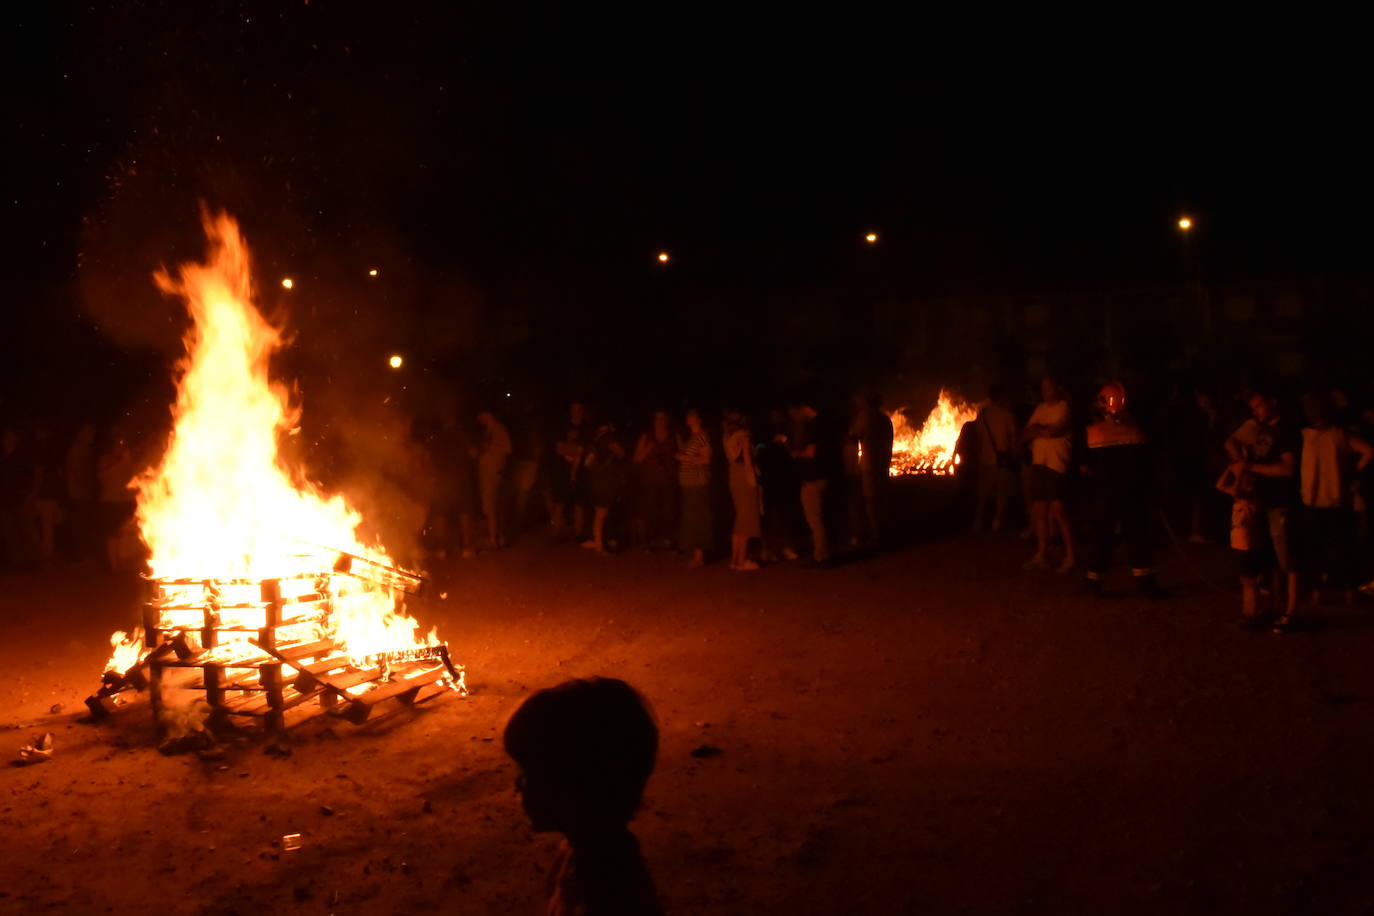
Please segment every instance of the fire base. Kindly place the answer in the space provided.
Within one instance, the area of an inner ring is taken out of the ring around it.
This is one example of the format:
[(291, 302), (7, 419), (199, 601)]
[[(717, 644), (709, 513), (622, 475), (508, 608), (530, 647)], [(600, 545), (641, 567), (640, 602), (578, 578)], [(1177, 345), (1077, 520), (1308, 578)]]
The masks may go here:
[[(366, 720), (378, 704), (390, 698), (411, 706), (451, 689), (463, 690), (463, 672), (450, 661), (447, 646), (440, 645), (370, 656), (360, 663), (350, 657), (339, 642), (322, 634), (338, 599), (364, 580), (377, 581), (367, 567), (353, 572), (345, 559), (331, 571), (258, 581), (165, 579), (151, 580), (151, 595), (144, 609), (145, 656), (125, 673), (107, 673), (101, 690), (86, 701), (95, 718), (107, 714), (120, 692), (129, 689), (148, 691), (160, 735), (166, 736), (167, 710), (185, 706), (185, 701), (168, 702), (178, 690), (201, 692), (212, 716), (261, 721), (270, 732), (284, 733), (288, 710), (297, 710), (293, 721), (328, 712), (358, 724)], [(396, 581), (397, 570), (384, 570), (387, 586), (418, 590), (419, 580)]]

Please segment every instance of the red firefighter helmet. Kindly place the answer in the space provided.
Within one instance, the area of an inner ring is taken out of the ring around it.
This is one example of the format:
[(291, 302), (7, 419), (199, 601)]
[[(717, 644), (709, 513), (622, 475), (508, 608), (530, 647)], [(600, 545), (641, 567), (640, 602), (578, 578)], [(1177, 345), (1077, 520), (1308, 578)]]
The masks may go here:
[(1121, 417), (1125, 412), (1127, 397), (1126, 390), (1123, 384), (1116, 380), (1105, 385), (1099, 390), (1097, 398), (1097, 406), (1104, 415), (1110, 417)]

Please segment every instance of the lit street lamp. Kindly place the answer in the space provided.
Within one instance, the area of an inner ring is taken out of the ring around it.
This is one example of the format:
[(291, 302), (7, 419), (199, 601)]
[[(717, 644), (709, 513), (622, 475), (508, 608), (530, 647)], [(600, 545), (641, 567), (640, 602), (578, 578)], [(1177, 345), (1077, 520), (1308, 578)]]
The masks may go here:
[(293, 288), (294, 282), (291, 277), (286, 277), (281, 280), (281, 286), (285, 289), (289, 290)]
[(875, 244), (878, 239), (878, 234), (870, 232), (865, 235), (865, 241), (870, 244)]
[(1180, 230), (1187, 233), (1193, 227), (1193, 222), (1189, 216), (1182, 216), (1177, 220), (1177, 225)]
[(398, 369), (402, 367), (404, 361), (402, 356), (398, 354), (395, 354), (389, 357), (388, 363), (392, 369)]
[(667, 263), (670, 259), (669, 254), (665, 251), (658, 253), (657, 260), (661, 263)]

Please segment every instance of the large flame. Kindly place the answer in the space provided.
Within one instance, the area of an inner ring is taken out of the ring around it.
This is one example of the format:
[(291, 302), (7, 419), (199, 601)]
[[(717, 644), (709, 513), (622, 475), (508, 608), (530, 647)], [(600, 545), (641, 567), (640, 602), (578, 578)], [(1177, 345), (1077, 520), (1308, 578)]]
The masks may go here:
[[(259, 581), (328, 570), (340, 552), (364, 557), (386, 566), (394, 565), (381, 545), (361, 543), (356, 531), (362, 517), (342, 495), (325, 495), (299, 471), (284, 467), (277, 443), (297, 426), (298, 412), (290, 405), (285, 388), (269, 381), (269, 359), (282, 345), (282, 336), (255, 307), (248, 249), (232, 217), (207, 214), (203, 224), (209, 241), (206, 263), (183, 264), (174, 275), (160, 271), (155, 278), (161, 290), (183, 298), (193, 321), (179, 373), (173, 430), (160, 463), (137, 480), (138, 525), (149, 552), (150, 573), (157, 578)], [(355, 658), (435, 642), (434, 634), (417, 638), (417, 623), (402, 611), (390, 588), (361, 583), (335, 600), (327, 629)]]
[(959, 462), (956, 447), (963, 425), (977, 417), (977, 408), (957, 399), (942, 388), (935, 406), (920, 427), (914, 427), (908, 422), (904, 407), (890, 413), (894, 430), (893, 452), (889, 472), (892, 477), (918, 473), (951, 475)]

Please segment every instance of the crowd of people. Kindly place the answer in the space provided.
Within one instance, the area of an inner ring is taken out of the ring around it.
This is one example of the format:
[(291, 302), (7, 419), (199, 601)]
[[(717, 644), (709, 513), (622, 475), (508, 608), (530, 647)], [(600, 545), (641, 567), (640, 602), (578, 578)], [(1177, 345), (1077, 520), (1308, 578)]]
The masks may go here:
[(1079, 567), (1079, 542), (1086, 548), (1084, 568), (1088, 590), (1099, 595), (1118, 546), (1122, 546), (1140, 592), (1160, 596), (1152, 561), (1161, 530), (1172, 533), (1167, 509), (1181, 505), (1191, 541), (1213, 541), (1222, 528), (1238, 562), (1244, 625), (1291, 632), (1304, 601), (1315, 606), (1331, 591), (1352, 602), (1357, 590), (1374, 595), (1374, 553), (1368, 503), (1374, 495), (1374, 406), (1362, 407), (1339, 385), (1314, 386), (1300, 400), (1300, 410), (1289, 409), (1271, 391), (1244, 389), (1233, 399), (1246, 416), (1228, 415), (1225, 402), (1208, 390), (1194, 389), (1189, 399), (1141, 419), (1132, 412), (1123, 384), (1103, 385), (1085, 422), (1076, 424), (1070, 398), (1056, 381), (1046, 378), (1039, 402), (1020, 425), (1002, 389), (996, 389), (972, 425), (977, 459), (974, 525), (1000, 529), (1021, 492), (1036, 549), (1024, 568), (1034, 570), (1054, 568), (1063, 573)]
[(138, 558), (137, 535), (134, 525), (135, 495), (128, 485), (139, 469), (134, 454), (122, 438), (112, 433), (101, 441), (93, 424), (82, 424), (66, 436), (58, 436), (48, 424), (36, 424), (28, 428), (7, 424), (0, 432), (0, 569), (25, 570), (48, 566), (59, 558), (75, 560), (97, 559), (115, 571), (133, 567)]
[[(1141, 407), (1118, 382), (1076, 401), (1055, 379), (1045, 378), (1032, 405), (1007, 386), (993, 385), (959, 439), (959, 476), (974, 531), (1020, 531), (1032, 544), (1026, 570), (1081, 571), (1091, 594), (1101, 594), (1120, 551), (1139, 593), (1158, 597), (1153, 561), (1162, 537), (1228, 543), (1237, 558), (1243, 619), (1247, 625), (1290, 631), (1302, 607), (1332, 593), (1350, 601), (1360, 591), (1374, 595), (1374, 532), (1368, 508), (1374, 493), (1374, 404), (1362, 405), (1341, 385), (1318, 385), (1290, 404), (1263, 390), (1242, 390), (1227, 398), (1198, 388), (1161, 406)], [(552, 424), (528, 412), (507, 421), (494, 409), (450, 414), (414, 434), (433, 481), (422, 542), (434, 555), (470, 558), (547, 525), (555, 537), (604, 555), (635, 548), (681, 552), (691, 568), (727, 558), (730, 569), (745, 572), (788, 559), (823, 568), (847, 550), (870, 550), (901, 535), (889, 487), (894, 425), (877, 398), (860, 396), (842, 410), (804, 398), (752, 418), (744, 410), (651, 412), (639, 427), (624, 429), (607, 413), (576, 401)], [(125, 440), (83, 424), (64, 437), (39, 424), (3, 427), (0, 446), (0, 559), (7, 570), (39, 568), (60, 557), (97, 559), (115, 570), (138, 565), (134, 491), (128, 486), (140, 468)]]
[[(973, 530), (999, 532), (1019, 527), (1033, 546), (1025, 570), (1081, 571), (1089, 594), (1101, 596), (1118, 552), (1123, 554), (1138, 593), (1160, 597), (1153, 561), (1162, 537), (1182, 531), (1176, 538), (1229, 543), (1239, 564), (1243, 614), (1247, 625), (1290, 630), (1301, 604), (1333, 591), (1351, 600), (1358, 589), (1374, 594), (1367, 502), (1373, 492), (1374, 408), (1361, 409), (1339, 385), (1310, 391), (1300, 400), (1303, 423), (1270, 392), (1244, 389), (1228, 400), (1198, 388), (1160, 408), (1141, 409), (1115, 381), (1078, 402), (1053, 378), (1045, 378), (1036, 403), (1017, 405), (1011, 388), (995, 384), (962, 434), (958, 448)], [(640, 429), (626, 430), (580, 401), (570, 404), (561, 423), (518, 422), (512, 431), (491, 411), (480, 412), (471, 433), (452, 420), (427, 437), (428, 451), (448, 485), (434, 505), (427, 531), (432, 548), (471, 557), (547, 521), (555, 536), (602, 554), (633, 547), (681, 551), (692, 568), (728, 554), (731, 570), (752, 571), (767, 563), (800, 558), (809, 566), (828, 566), (838, 550), (875, 548), (892, 535), (888, 470), (893, 446), (893, 423), (876, 398), (856, 397), (845, 414), (802, 399), (755, 425), (743, 411), (726, 408), (713, 423), (698, 410), (653, 412)], [(485, 520), (485, 538), (477, 538), (479, 518)]]
[[(893, 425), (876, 401), (859, 400), (839, 436), (852, 447), (840, 448), (833, 429), (813, 404), (802, 401), (771, 413), (764, 435), (756, 435), (744, 411), (725, 409), (718, 424), (709, 424), (700, 410), (688, 409), (679, 420), (663, 409), (652, 412), (642, 429), (628, 434), (581, 402), (570, 403), (564, 421), (549, 430), (535, 420), (516, 424), (514, 434), (492, 411), (480, 411), (472, 428), (450, 416), (422, 436), (439, 485), (426, 528), (427, 546), (440, 555), (475, 556), (480, 549), (499, 549), (535, 525), (539, 508), (555, 536), (604, 555), (636, 546), (652, 550), (682, 550), (694, 569), (715, 559), (718, 545), (728, 543), (731, 570), (756, 571), (762, 563), (803, 558), (812, 566), (830, 561), (836, 526), (827, 507), (827, 485), (843, 468), (852, 509), (847, 533), (852, 546), (873, 546), (882, 538), (882, 494), (892, 449)], [(479, 518), (485, 521), (485, 534), (479, 538)]]

